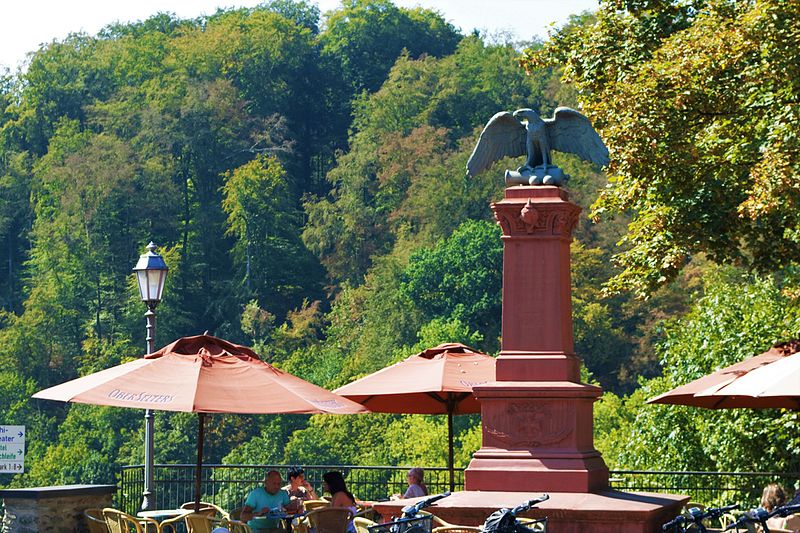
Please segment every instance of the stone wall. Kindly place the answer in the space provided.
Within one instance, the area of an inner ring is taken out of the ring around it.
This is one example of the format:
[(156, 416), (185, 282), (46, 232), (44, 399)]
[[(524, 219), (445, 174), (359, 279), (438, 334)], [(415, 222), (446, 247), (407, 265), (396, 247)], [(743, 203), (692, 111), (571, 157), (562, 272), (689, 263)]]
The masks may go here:
[(113, 496), (117, 490), (115, 485), (68, 485), (53, 487), (40, 487), (20, 489), (5, 489), (0, 491), (4, 506), (2, 520), (0, 524), (0, 533), (87, 533), (88, 529), (82, 514), (85, 509), (110, 507)]

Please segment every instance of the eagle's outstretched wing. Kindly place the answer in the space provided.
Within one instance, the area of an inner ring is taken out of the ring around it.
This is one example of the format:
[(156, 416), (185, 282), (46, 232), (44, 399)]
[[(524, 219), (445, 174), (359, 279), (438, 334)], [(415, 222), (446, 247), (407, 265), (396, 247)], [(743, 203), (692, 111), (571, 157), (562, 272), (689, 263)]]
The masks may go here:
[(483, 130), (477, 143), (467, 163), (467, 175), (473, 176), (488, 168), (496, 161), (504, 157), (515, 157), (526, 154), (526, 129), (509, 111), (496, 113), (488, 122)]
[(572, 109), (564, 107), (560, 107), (555, 110), (553, 119), (545, 119), (551, 149), (563, 152), (573, 153), (583, 159), (601, 166), (606, 166), (609, 162), (609, 155), (608, 150), (588, 119), (580, 113)]

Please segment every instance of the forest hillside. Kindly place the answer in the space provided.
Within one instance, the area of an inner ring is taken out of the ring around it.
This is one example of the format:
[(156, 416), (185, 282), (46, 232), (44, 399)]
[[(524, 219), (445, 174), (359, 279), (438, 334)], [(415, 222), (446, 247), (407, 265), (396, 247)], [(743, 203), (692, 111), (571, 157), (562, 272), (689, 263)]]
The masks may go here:
[[(163, 13), (133, 24), (110, 24), (97, 35), (75, 34), (32, 52), (25, 71), (0, 73), (0, 423), (27, 426), (26, 473), (0, 481), (9, 486), (113, 482), (120, 466), (142, 461), (143, 419), (138, 411), (30, 400), (35, 391), (143, 355), (145, 313), (130, 271), (149, 240), (156, 242), (170, 269), (158, 315), (156, 346), (205, 332), (254, 348), (266, 361), (324, 387), (334, 388), (440, 342), (461, 342), (494, 355), (499, 351), (502, 244), (488, 205), (503, 196), (502, 164), (473, 178), (465, 178), (465, 163), (483, 125), (498, 110), (531, 107), (548, 117), (559, 104), (579, 108), (593, 120), (612, 152), (608, 173), (565, 155), (556, 160), (572, 177), (566, 189), (584, 210), (571, 247), (575, 348), (584, 363), (584, 376), (607, 391), (596, 407), (596, 444), (611, 467), (797, 471), (800, 446), (796, 412), (713, 412), (643, 405), (644, 399), (798, 335), (797, 280), (800, 63), (797, 4), (778, 0), (744, 2), (603, 0), (597, 13), (578, 15), (545, 42), (513, 43), (460, 33), (434, 10), (397, 8), (388, 0), (344, 0), (340, 8), (324, 15), (306, 1), (270, 0), (256, 8), (221, 10), (211, 16), (187, 21)], [(205, 461), (232, 463), (445, 465), (446, 425), (436, 416), (373, 415), (357, 416), (210, 416)], [(194, 460), (194, 416), (178, 413), (156, 415), (156, 462), (185, 463)], [(477, 417), (456, 417), (457, 463), (464, 467), (480, 443)], [(749, 428), (720, 440), (727, 427)]]

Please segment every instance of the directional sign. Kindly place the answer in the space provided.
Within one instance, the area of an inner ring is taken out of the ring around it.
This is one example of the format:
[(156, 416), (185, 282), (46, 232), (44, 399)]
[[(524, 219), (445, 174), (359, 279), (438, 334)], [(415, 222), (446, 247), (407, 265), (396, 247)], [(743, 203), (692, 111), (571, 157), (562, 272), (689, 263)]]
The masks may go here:
[(25, 426), (5, 425), (0, 425), (0, 474), (14, 474), (24, 472), (25, 434)]

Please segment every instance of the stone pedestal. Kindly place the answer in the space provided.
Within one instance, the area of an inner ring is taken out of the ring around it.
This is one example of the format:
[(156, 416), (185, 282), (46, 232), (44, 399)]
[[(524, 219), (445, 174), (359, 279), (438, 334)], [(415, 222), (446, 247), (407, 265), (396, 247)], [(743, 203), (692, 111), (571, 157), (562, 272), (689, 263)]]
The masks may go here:
[(473, 389), (482, 405), (483, 446), (475, 454), (465, 474), (465, 489), (487, 491), (594, 492), (608, 488), (608, 470), (593, 444), (593, 403), (602, 393), (600, 388), (580, 383), (579, 363), (573, 348), (570, 272), (570, 241), (581, 209), (569, 201), (566, 191), (556, 187), (512, 187), (507, 189), (505, 199), (491, 206), (503, 231), (504, 250), (502, 326), (502, 345), (496, 368), (496, 381)]
[(0, 532), (5, 533), (84, 533), (89, 531), (82, 512), (88, 508), (102, 508), (111, 506), (112, 498), (118, 488), (114, 485), (68, 485), (62, 486), (41, 487), (0, 490), (0, 496), (3, 500), (4, 510)]

